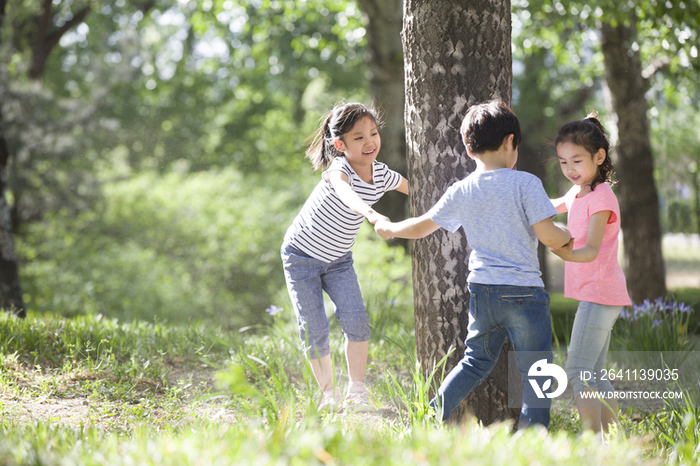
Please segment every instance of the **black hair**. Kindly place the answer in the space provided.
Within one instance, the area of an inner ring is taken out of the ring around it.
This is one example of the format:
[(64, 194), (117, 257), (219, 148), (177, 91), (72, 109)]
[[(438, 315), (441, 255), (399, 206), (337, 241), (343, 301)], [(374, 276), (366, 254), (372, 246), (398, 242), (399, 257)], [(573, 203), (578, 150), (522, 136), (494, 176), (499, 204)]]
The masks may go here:
[(341, 155), (334, 145), (334, 140), (340, 139), (352, 129), (357, 122), (366, 117), (370, 117), (380, 127), (380, 118), (377, 111), (373, 107), (358, 103), (339, 103), (321, 119), (321, 125), (307, 140), (311, 140), (305, 155), (311, 162), (315, 170), (321, 169), (325, 170), (336, 156)]
[(604, 183), (615, 184), (615, 180), (613, 179), (614, 167), (609, 153), (610, 149), (610, 144), (605, 129), (599, 120), (599, 115), (594, 111), (589, 113), (585, 119), (570, 122), (561, 127), (554, 144), (556, 148), (559, 144), (568, 142), (582, 147), (593, 156), (602, 148), (605, 152), (605, 159), (598, 168), (598, 173), (591, 183), (591, 190), (594, 190), (597, 185)]
[(493, 100), (471, 106), (465, 116), (460, 129), (465, 146), (470, 154), (479, 154), (489, 151), (495, 151), (499, 149), (508, 135), (513, 135), (513, 147), (517, 148), (521, 142), (521, 132), (518, 118), (508, 106), (501, 100)]

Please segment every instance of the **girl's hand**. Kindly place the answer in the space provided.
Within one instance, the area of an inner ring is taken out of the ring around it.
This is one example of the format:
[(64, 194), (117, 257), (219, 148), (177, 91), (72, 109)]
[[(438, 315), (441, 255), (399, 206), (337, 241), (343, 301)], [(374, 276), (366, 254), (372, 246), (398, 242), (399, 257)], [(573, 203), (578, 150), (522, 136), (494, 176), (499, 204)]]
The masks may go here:
[(381, 219), (374, 224), (375, 230), (377, 234), (381, 237), (386, 240), (394, 238), (389, 231), (389, 229), (392, 224), (389, 219), (385, 217), (384, 219)]
[(573, 236), (570, 241), (566, 244), (561, 247), (557, 248), (550, 248), (550, 251), (561, 258), (565, 260), (570, 260), (572, 254), (574, 242)]

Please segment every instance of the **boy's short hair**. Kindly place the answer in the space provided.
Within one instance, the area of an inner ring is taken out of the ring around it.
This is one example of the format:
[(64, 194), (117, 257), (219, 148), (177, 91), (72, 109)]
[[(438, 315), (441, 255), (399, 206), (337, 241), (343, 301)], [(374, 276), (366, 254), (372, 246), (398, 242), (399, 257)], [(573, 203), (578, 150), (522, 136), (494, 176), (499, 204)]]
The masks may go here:
[(497, 151), (503, 143), (504, 138), (510, 134), (514, 134), (513, 143), (514, 147), (518, 147), (521, 142), (521, 132), (518, 118), (508, 106), (501, 100), (493, 100), (471, 106), (464, 118), (460, 129), (464, 144), (470, 154), (481, 154), (488, 151)]

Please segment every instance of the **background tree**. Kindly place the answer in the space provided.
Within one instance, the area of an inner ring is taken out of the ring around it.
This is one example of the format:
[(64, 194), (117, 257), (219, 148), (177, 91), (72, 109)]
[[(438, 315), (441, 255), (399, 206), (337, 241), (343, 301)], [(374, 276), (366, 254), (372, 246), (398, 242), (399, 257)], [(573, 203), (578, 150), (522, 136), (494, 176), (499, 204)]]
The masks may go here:
[(661, 228), (659, 216), (659, 201), (655, 185), (646, 95), (648, 85), (642, 74), (642, 65), (639, 52), (632, 49), (632, 45), (637, 39), (637, 19), (633, 17), (629, 24), (601, 22), (601, 38), (605, 67), (605, 80), (608, 93), (608, 111), (613, 123), (611, 144), (615, 154), (616, 170), (619, 177), (619, 199), (621, 211), (621, 227), (624, 239), (625, 269), (628, 290), (633, 301), (638, 303), (644, 300), (666, 295), (665, 270), (661, 248)]
[[(405, 176), (407, 172), (406, 149), (404, 123), (404, 72), (401, 34), (403, 11), (403, 0), (359, 0), (360, 5), (367, 18), (367, 52), (366, 57), (370, 75), (370, 88), (373, 98), (382, 110), (384, 123), (381, 133), (382, 139), (381, 160), (394, 170)], [(378, 211), (396, 221), (405, 219), (407, 202), (405, 196), (395, 191), (390, 191), (384, 195), (376, 205)]]
[[(604, 0), (592, 2), (546, 0), (516, 3), (515, 14), (531, 33), (524, 42), (538, 42), (551, 51), (553, 65), (578, 67), (584, 85), (593, 85), (602, 74), (605, 78), (605, 96), (609, 119), (608, 125), (614, 146), (613, 155), (620, 178), (619, 195), (624, 243), (625, 266), (631, 298), (636, 302), (666, 294), (664, 265), (661, 250), (661, 231), (658, 212), (659, 203), (655, 184), (653, 156), (651, 149), (647, 97), (650, 81), (665, 73), (683, 73), (694, 66), (691, 57), (697, 58), (697, 26), (700, 22), (700, 6), (695, 2), (661, 2), (641, 0), (623, 3)], [(582, 115), (588, 109), (581, 108)]]
[[(412, 216), (422, 215), (435, 204), (450, 185), (465, 177), (475, 169), (475, 163), (467, 156), (459, 131), (463, 117), (470, 105), (496, 98), (511, 102), (511, 17), (509, 1), (478, 1), (468, 2), (407, 0), (405, 4), (403, 38), (406, 73), (406, 124), (410, 188), (409, 211)], [(448, 359), (446, 370), (450, 370), (463, 355), (468, 319), (469, 295), (467, 285), (469, 247), (463, 231), (453, 233), (440, 230), (429, 237), (412, 242), (415, 324), (417, 356), (425, 371), (429, 371), (451, 349), (455, 349)], [(489, 377), (465, 400), (470, 410), (484, 423), (516, 418), (519, 410), (507, 407), (507, 348), (512, 346), (508, 342), (503, 348), (497, 366)]]
[[(50, 31), (59, 29), (85, 5), (94, 8), (60, 38), (44, 62), (42, 80), (30, 79), (36, 19), (47, 4), (8, 4), (0, 74), (6, 140), (10, 155), (8, 203), (17, 237), (25, 295), (32, 311), (74, 314), (97, 312), (142, 319), (165, 311), (168, 318), (185, 315), (219, 318), (228, 325), (240, 326), (265, 320), (264, 308), (277, 298), (281, 276), (276, 250), (290, 219), (317, 178), (303, 158), (303, 135), (311, 133), (317, 119), (339, 99), (368, 100), (367, 69), (364, 59), (365, 23), (355, 2), (247, 2), (225, 1), (202, 2), (118, 1), (101, 3), (53, 2)], [(226, 211), (209, 220), (213, 194), (226, 197)], [(187, 196), (162, 195), (167, 189), (191, 193)], [(267, 234), (257, 237), (249, 219)], [(209, 222), (196, 230), (194, 219)]]

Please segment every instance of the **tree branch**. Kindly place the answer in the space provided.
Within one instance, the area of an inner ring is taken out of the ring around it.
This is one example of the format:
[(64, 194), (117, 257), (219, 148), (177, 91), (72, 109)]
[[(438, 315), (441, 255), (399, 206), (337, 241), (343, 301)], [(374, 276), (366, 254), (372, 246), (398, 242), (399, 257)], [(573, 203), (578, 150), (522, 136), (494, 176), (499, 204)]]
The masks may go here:
[(62, 26), (56, 30), (50, 31), (51, 6), (52, 0), (45, 0), (44, 5), (44, 10), (39, 20), (39, 31), (37, 35), (36, 45), (33, 51), (33, 62), (29, 74), (32, 79), (38, 79), (42, 76), (46, 62), (52, 50), (59, 42), (63, 35), (78, 24), (82, 22), (91, 10), (90, 6), (85, 7), (77, 13), (68, 21)]
[(5, 19), (6, 11), (7, 0), (0, 0), (0, 45), (2, 42), (2, 33)]
[(68, 21), (61, 27), (57, 30), (51, 32), (48, 36), (46, 40), (47, 46), (47, 57), (50, 52), (58, 43), (63, 35), (75, 26), (79, 24), (84, 20), (87, 15), (91, 10), (91, 6), (86, 6), (76, 14)]

